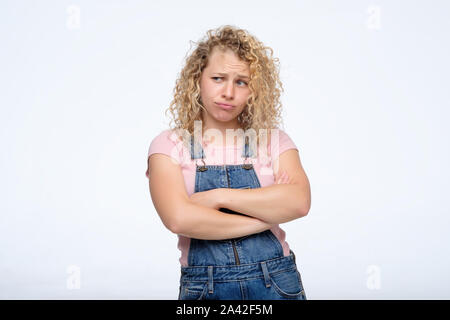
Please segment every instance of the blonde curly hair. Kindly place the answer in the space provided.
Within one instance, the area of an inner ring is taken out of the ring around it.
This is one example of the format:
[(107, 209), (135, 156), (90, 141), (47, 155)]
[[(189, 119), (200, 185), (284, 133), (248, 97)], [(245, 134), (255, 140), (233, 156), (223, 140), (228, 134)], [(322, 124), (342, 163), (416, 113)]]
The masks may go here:
[(202, 119), (202, 109), (207, 112), (201, 102), (200, 89), (200, 80), (203, 69), (207, 66), (209, 56), (216, 46), (223, 51), (230, 48), (242, 60), (249, 64), (250, 76), (248, 85), (251, 93), (243, 110), (238, 117), (239, 124), (244, 131), (251, 128), (257, 132), (261, 129), (268, 129), (269, 138), (271, 129), (278, 128), (282, 121), (281, 117), (282, 105), (280, 99), (281, 94), (284, 90), (279, 75), (279, 59), (273, 57), (273, 50), (265, 45), (247, 31), (230, 25), (226, 25), (215, 29), (208, 30), (206, 36), (198, 42), (196, 48), (187, 58), (184, 66), (174, 88), (174, 98), (171, 102), (169, 107), (165, 112), (165, 116), (169, 110), (172, 116), (169, 126), (174, 130), (186, 130), (192, 135), (194, 131), (194, 121)]

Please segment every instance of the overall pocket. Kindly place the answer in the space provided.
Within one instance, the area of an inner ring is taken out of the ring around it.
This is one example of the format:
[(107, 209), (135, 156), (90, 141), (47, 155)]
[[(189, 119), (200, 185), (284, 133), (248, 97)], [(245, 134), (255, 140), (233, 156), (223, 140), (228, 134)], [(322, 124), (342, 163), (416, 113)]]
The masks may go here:
[(180, 287), (179, 298), (179, 300), (202, 300), (204, 297), (206, 293), (207, 287), (207, 282), (183, 282)]
[(306, 298), (303, 286), (300, 275), (297, 269), (291, 269), (286, 271), (275, 274), (270, 274), (271, 281), (273, 285), (274, 290), (281, 298), (286, 299), (293, 299), (306, 300)]

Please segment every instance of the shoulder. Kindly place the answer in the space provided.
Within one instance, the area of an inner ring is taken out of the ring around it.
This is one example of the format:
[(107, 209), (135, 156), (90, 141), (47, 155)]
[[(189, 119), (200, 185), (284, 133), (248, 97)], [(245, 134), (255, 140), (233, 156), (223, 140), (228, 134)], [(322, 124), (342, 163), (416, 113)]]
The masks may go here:
[(287, 132), (279, 128), (276, 128), (271, 130), (271, 149), (274, 153), (274, 154), (278, 155), (289, 149), (298, 149), (296, 145), (293, 140)]
[(278, 130), (278, 134), (281, 142), (282, 141), (291, 140), (291, 138), (289, 134), (285, 131), (281, 129), (276, 129)]
[(176, 143), (178, 138), (178, 136), (175, 130), (171, 129), (165, 129), (160, 132), (153, 138), (152, 143), (155, 142), (167, 142), (171, 141), (172, 143)]
[(177, 130), (171, 129), (165, 129), (158, 134), (152, 139), (150, 147), (151, 146), (159, 146), (161, 145), (172, 146), (176, 145), (182, 141), (181, 135), (179, 135)]
[[(182, 163), (181, 149), (179, 143), (179, 136), (174, 129), (167, 129), (158, 133), (152, 140), (148, 149), (147, 156), (147, 164), (149, 164), (150, 156), (154, 154), (163, 154), (169, 156), (172, 160), (173, 163), (178, 164)], [(147, 167), (146, 176), (149, 177), (149, 167)]]
[(156, 135), (152, 140), (149, 147), (148, 152), (148, 156), (154, 153), (161, 153), (169, 155), (175, 158), (178, 158), (180, 150), (180, 144), (182, 140), (176, 130), (172, 129), (165, 129)]
[(271, 135), (269, 145), (270, 143), (270, 153), (275, 159), (279, 157), (282, 153), (290, 149), (293, 149), (298, 150), (297, 146), (296, 145), (290, 136), (287, 132), (279, 128), (276, 128), (271, 130)]

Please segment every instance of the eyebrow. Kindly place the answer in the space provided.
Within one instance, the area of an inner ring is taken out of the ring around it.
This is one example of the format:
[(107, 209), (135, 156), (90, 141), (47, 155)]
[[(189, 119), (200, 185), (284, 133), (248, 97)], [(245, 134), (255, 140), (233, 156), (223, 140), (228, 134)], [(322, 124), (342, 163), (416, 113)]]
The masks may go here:
[[(215, 73), (213, 74), (217, 74), (223, 76), (228, 76), (228, 74), (224, 73), (213, 72)], [(249, 77), (244, 75), (238, 75), (239, 78), (244, 78), (249, 79)]]

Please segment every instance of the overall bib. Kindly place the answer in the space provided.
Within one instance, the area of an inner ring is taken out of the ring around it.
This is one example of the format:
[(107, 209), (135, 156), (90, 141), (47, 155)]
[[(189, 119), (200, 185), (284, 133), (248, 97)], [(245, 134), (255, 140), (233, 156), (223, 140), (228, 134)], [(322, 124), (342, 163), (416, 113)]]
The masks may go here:
[[(222, 299), (231, 300), (285, 299), (306, 300), (306, 296), (302, 283), (301, 277), (296, 265), (294, 253), (291, 251), (289, 256), (284, 257), (282, 246), (270, 229), (263, 232), (233, 239), (221, 240), (204, 240), (191, 238), (188, 254), (188, 266), (182, 266), (178, 300)], [(195, 188), (194, 192), (200, 192), (218, 188), (232, 188), (241, 189), (261, 187), (260, 183), (252, 164), (228, 165), (205, 165), (203, 149), (199, 143), (195, 149), (193, 136), (191, 142), (191, 159), (202, 159), (203, 165), (196, 165)], [(253, 156), (246, 138), (242, 156), (246, 159)], [(220, 208), (220, 211), (232, 214), (242, 214), (226, 208)]]

